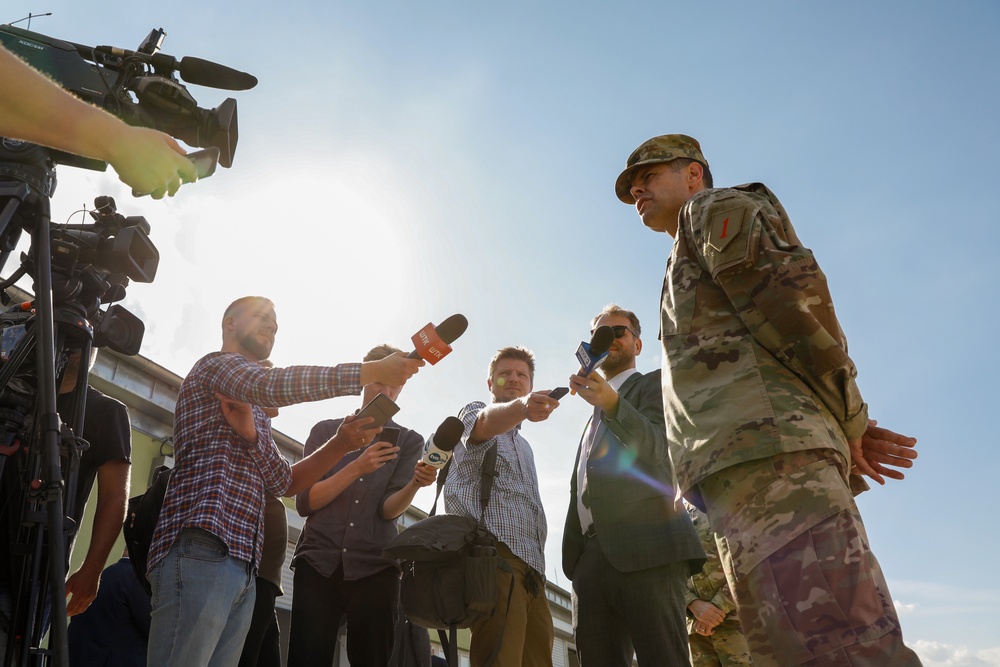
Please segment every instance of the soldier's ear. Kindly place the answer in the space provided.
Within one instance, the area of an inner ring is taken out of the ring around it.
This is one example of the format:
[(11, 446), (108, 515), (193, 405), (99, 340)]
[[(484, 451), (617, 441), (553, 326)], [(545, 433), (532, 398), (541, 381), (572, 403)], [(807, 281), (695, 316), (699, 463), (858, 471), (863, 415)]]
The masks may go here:
[(635, 356), (639, 356), (641, 354), (642, 348), (642, 342), (640, 338), (636, 338), (635, 341), (636, 346), (635, 349)]
[(687, 165), (688, 184), (689, 188), (694, 187), (702, 181), (704, 174), (703, 166), (697, 162), (692, 162)]

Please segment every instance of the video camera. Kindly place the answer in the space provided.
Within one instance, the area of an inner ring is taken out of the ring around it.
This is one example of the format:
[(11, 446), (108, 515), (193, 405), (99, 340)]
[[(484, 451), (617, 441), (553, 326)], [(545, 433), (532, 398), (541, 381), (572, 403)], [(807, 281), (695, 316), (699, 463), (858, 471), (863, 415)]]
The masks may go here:
[[(53, 302), (60, 305), (77, 304), (76, 313), (90, 322), (93, 328), (93, 347), (108, 347), (122, 354), (134, 355), (139, 352), (144, 332), (143, 322), (120, 305), (113, 305), (103, 312), (99, 306), (122, 300), (130, 280), (149, 283), (154, 280), (160, 255), (148, 236), (150, 226), (143, 216), (124, 216), (118, 213), (114, 199), (107, 195), (95, 198), (95, 209), (88, 212), (95, 222), (91, 224), (67, 224), (53, 225), (51, 248)], [(30, 274), (34, 265), (34, 256), (29, 251), (22, 264)], [(4, 318), (0, 314), (0, 328)]]
[[(238, 139), (236, 101), (229, 97), (213, 110), (201, 108), (176, 75), (189, 83), (230, 90), (248, 90), (257, 84), (255, 76), (205, 60), (191, 57), (178, 58), (159, 52), (166, 32), (154, 28), (135, 51), (109, 46), (92, 47), (65, 41), (9, 25), (0, 25), (0, 44), (74, 94), (133, 125), (158, 129), (193, 146), (219, 150), (219, 164), (231, 167)], [(98, 197), (92, 215), (95, 225), (52, 225), (53, 300), (57, 304), (83, 300), (83, 314), (95, 327), (94, 346), (107, 345), (124, 354), (137, 354), (142, 336), (142, 323), (118, 305), (104, 314), (96, 306), (121, 300), (129, 280), (152, 282), (159, 256), (148, 236), (149, 224), (118, 215), (111, 197)], [(108, 163), (5, 138), (0, 143), (0, 206), (9, 197), (24, 199), (17, 184), (27, 184), (33, 193), (51, 198), (56, 184), (54, 166), (59, 164), (104, 171)], [(0, 271), (20, 238), (21, 230), (32, 228), (34, 211), (22, 205), (18, 211), (0, 211)], [(37, 263), (32, 248), (13, 280), (27, 273), (33, 277)]]
[[(248, 90), (257, 84), (257, 77), (206, 60), (190, 57), (176, 58), (159, 52), (166, 33), (161, 29), (152, 30), (136, 51), (108, 46), (91, 47), (57, 39), (5, 24), (0, 26), (0, 43), (35, 68), (47, 74), (68, 91), (122, 119), (130, 125), (155, 128), (198, 148), (217, 147), (220, 151), (220, 165), (231, 167), (238, 139), (236, 101), (229, 97), (215, 109), (209, 110), (198, 107), (196, 100), (173, 74), (179, 73), (184, 82), (227, 90)], [(107, 163), (55, 151), (55, 162), (103, 171)]]

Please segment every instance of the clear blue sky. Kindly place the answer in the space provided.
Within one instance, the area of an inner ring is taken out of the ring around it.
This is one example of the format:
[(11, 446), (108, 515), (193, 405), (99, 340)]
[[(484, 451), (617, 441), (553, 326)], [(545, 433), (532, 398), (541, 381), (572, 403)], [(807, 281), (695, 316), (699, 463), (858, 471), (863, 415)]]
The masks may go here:
[[(155, 283), (131, 286), (127, 303), (148, 325), (143, 354), (183, 375), (198, 356), (218, 346), (220, 312), (235, 296), (261, 292), (276, 299), (281, 328), (273, 358), (278, 365), (355, 360), (376, 342), (404, 344), (421, 325), (462, 311), (471, 324), (450, 358), (418, 375), (402, 393), (400, 420), (426, 433), (470, 400), (486, 398), (485, 365), (498, 346), (523, 343), (538, 353), (537, 389), (565, 384), (591, 316), (610, 300), (637, 311), (646, 329), (642, 371), (660, 364), (656, 338), (659, 290), (670, 238), (643, 229), (632, 209), (616, 201), (612, 184), (632, 148), (656, 133), (683, 132), (699, 138), (719, 185), (762, 180), (776, 192), (827, 273), (871, 413), (884, 425), (919, 437), (920, 459), (905, 481), (874, 489), (858, 500), (901, 613), (905, 637), (932, 667), (1000, 665), (997, 562), (1000, 457), (990, 415), (997, 410), (997, 290), (1000, 18), (997, 2), (578, 2), (529, 2), (231, 3), (178, 1), (170, 3), (5, 2), (1, 22), (52, 10), (30, 28), (68, 41), (135, 48), (153, 26), (166, 29), (165, 53), (212, 59), (259, 76), (257, 89), (239, 94), (240, 142), (234, 166), (164, 202), (132, 200), (112, 176), (62, 168), (53, 218), (64, 219), (99, 193), (114, 194), (123, 213), (146, 215), (162, 257)], [(549, 422), (524, 428), (536, 451), (549, 527), (547, 574), (561, 584), (559, 548), (575, 447), (588, 411), (578, 398), (568, 397)], [(285, 410), (275, 427), (303, 440), (314, 421), (352, 411), (359, 401), (347, 398)], [(216, 107), (227, 93), (191, 86), (201, 106)]]

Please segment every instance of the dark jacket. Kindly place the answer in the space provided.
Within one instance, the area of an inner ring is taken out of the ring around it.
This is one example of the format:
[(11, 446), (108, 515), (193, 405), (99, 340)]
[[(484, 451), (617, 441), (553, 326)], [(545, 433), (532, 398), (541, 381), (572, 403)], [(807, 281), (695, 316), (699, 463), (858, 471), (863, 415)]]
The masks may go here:
[[(689, 561), (692, 573), (700, 571), (705, 555), (697, 534), (680, 500), (674, 501), (673, 477), (665, 431), (659, 370), (642, 375), (634, 374), (621, 386), (619, 411), (615, 419), (602, 419), (587, 465), (588, 494), (599, 546), (611, 565), (620, 571), (630, 572), (674, 562)], [(576, 503), (577, 493), (577, 471), (583, 443), (582, 439), (572, 474), (569, 505), (563, 538), (563, 571), (572, 581), (574, 568), (584, 549), (586, 541), (581, 529)]]

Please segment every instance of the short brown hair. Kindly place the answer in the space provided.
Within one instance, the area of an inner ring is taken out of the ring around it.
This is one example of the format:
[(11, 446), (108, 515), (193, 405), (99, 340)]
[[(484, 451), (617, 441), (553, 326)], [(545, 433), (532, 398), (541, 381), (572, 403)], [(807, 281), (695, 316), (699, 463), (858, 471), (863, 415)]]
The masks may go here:
[(613, 303), (607, 305), (592, 319), (591, 328), (595, 327), (597, 323), (602, 317), (610, 315), (617, 316), (623, 316), (629, 320), (632, 329), (636, 337), (641, 337), (641, 326), (638, 318), (634, 312), (623, 308)]
[(260, 296), (244, 296), (232, 302), (226, 309), (223, 316), (223, 322), (229, 317), (234, 315), (252, 302), (256, 302), (261, 304), (265, 304), (274, 309), (274, 302), (267, 298)]
[(535, 368), (535, 361), (533, 352), (525, 347), (517, 346), (510, 346), (499, 349), (490, 362), (488, 369), (488, 377), (492, 378), (496, 368), (499, 362), (504, 359), (512, 359), (524, 361), (527, 365), (529, 370), (529, 376), (533, 383), (533, 379)]
[(389, 344), (381, 344), (372, 348), (363, 358), (363, 362), (368, 362), (377, 361), (387, 357), (395, 353), (403, 351), (398, 348)]
[(714, 186), (712, 174), (708, 165), (695, 159), (687, 158), (678, 158), (666, 163), (669, 168), (676, 173), (693, 163), (698, 163), (702, 168), (703, 173), (702, 182), (707, 189), (712, 189)]

